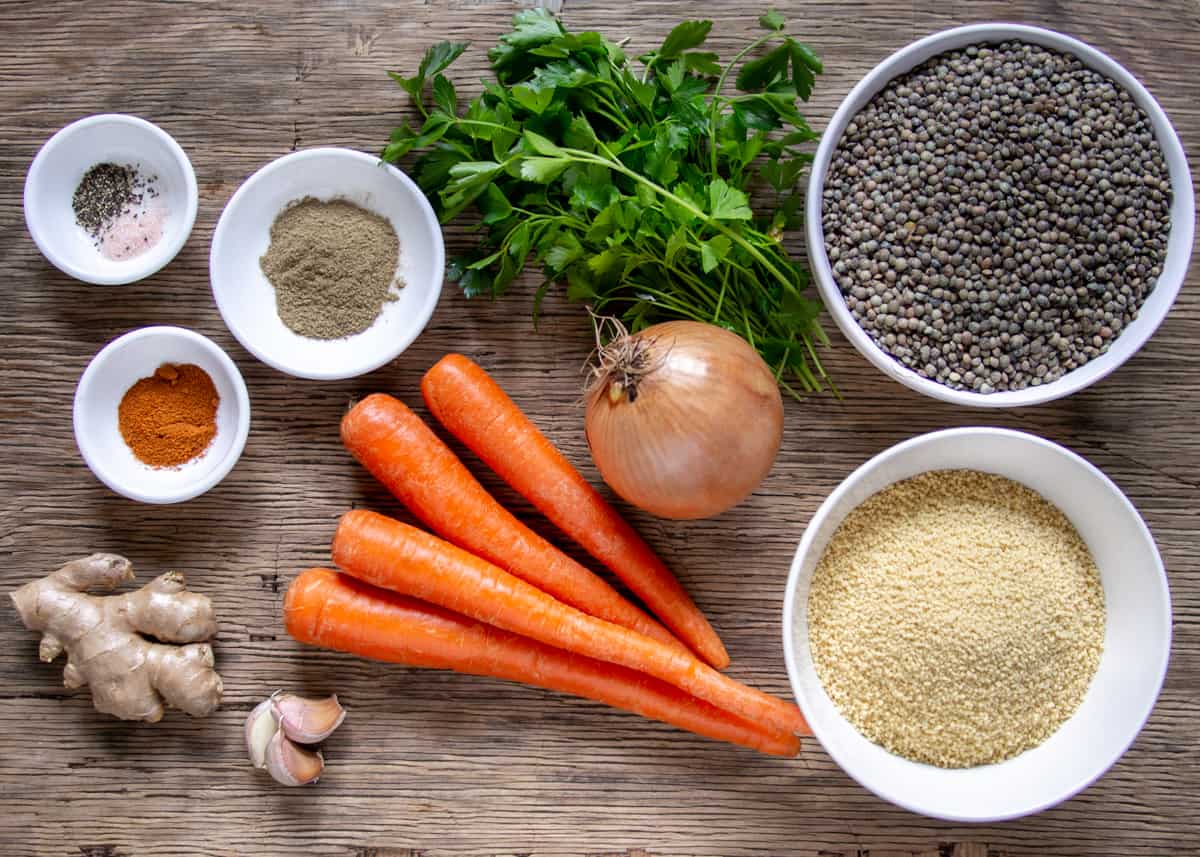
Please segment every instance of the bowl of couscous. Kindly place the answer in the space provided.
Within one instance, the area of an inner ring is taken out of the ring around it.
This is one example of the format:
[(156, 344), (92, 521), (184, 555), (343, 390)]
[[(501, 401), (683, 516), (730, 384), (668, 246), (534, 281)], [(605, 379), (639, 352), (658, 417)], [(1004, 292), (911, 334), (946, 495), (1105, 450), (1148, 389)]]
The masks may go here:
[(1166, 574), (1152, 536), (1133, 505), (1103, 473), (1078, 455), (1035, 435), (997, 428), (960, 428), (926, 434), (898, 444), (857, 468), (824, 502), (803, 534), (786, 586), (783, 628), (785, 655), (793, 692), (818, 741), (850, 776), (880, 797), (917, 813), (952, 821), (999, 821), (1038, 812), (1073, 796), (1102, 775), (1128, 748), (1150, 715), (1164, 677), (1170, 648), (1171, 610)]

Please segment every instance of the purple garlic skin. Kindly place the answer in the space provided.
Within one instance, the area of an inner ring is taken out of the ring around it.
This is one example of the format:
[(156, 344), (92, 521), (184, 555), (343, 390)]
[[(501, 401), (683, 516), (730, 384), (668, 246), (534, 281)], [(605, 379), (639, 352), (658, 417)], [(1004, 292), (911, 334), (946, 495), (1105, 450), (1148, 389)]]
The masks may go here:
[(316, 745), (330, 736), (343, 721), (346, 713), (335, 695), (318, 699), (306, 698), (295, 694), (279, 692), (273, 695), (270, 701), (279, 727), (291, 741), (305, 745)]
[(277, 782), (285, 786), (299, 786), (317, 782), (325, 766), (322, 753), (301, 747), (288, 739), (282, 730), (278, 730), (268, 744), (266, 755), (266, 769)]

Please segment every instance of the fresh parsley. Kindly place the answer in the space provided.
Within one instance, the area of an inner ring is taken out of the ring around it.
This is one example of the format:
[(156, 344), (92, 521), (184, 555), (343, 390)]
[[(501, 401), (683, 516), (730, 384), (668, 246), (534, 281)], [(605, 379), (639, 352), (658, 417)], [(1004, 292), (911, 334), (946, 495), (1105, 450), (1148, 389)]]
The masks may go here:
[[(481, 242), (470, 256), (453, 260), (449, 272), (469, 296), (501, 296), (532, 258), (544, 277), (535, 297), (535, 314), (552, 285), (566, 282), (568, 298), (588, 302), (596, 313), (618, 315), (635, 331), (658, 321), (681, 317), (718, 324), (746, 338), (765, 357), (788, 392), (816, 391), (827, 384), (815, 347), (827, 342), (818, 321), (819, 303), (806, 296), (809, 274), (782, 246), (783, 233), (798, 227), (804, 203), (800, 183), (817, 136), (796, 107), (809, 96), (822, 64), (810, 48), (786, 35), (784, 17), (772, 10), (758, 20), (764, 32), (724, 65), (704, 46), (712, 21), (682, 21), (659, 47), (630, 63), (622, 47), (595, 32), (572, 33), (542, 8), (517, 13), (512, 30), (488, 53), (495, 79), (462, 109), (453, 83), (443, 73), (467, 46), (446, 41), (429, 48), (414, 77), (390, 74), (413, 100), (424, 119), (419, 129), (403, 123), (393, 134), (381, 157), (391, 163), (419, 150), (413, 173), (445, 223), (472, 206), (480, 215)], [(754, 204), (749, 196), (752, 186), (761, 190)]]

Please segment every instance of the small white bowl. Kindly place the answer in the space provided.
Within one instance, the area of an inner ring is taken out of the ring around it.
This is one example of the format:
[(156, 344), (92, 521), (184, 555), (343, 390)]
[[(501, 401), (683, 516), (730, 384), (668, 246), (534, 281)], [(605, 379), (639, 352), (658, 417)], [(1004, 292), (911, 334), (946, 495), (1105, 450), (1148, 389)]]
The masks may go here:
[[(270, 366), (294, 376), (320, 380), (344, 379), (373, 371), (401, 354), (422, 331), (435, 309), (442, 287), (445, 267), (442, 231), (430, 204), (416, 184), (400, 170), (360, 151), (337, 148), (315, 148), (292, 153), (273, 161), (248, 178), (229, 201), (216, 226), (210, 254), (210, 275), (216, 304), (230, 331), (249, 352)], [(400, 240), (400, 276), (405, 283), (397, 300), (386, 303), (376, 323), (360, 334), (336, 340), (319, 340), (300, 336), (287, 327), (278, 315), (274, 289), (261, 269), (260, 260), (269, 247), (271, 225), (287, 204), (305, 197), (347, 200), (390, 220)]]
[[(1014, 407), (1038, 404), (1067, 396), (1104, 378), (1136, 353), (1164, 320), (1184, 280), (1192, 249), (1195, 217), (1193, 187), (1184, 149), (1164, 110), (1135, 77), (1106, 54), (1074, 38), (1044, 28), (1003, 23), (985, 23), (949, 29), (918, 40), (888, 57), (863, 78), (844, 99), (822, 136), (812, 167), (806, 202), (806, 236), (811, 267), (823, 301), (843, 334), (869, 361), (894, 380), (935, 399), (972, 407)], [(1052, 382), (1019, 390), (985, 394), (954, 389), (926, 378), (900, 363), (876, 344), (854, 319), (834, 278), (825, 247), (822, 218), (823, 190), (831, 159), (850, 120), (893, 79), (904, 74), (934, 56), (974, 44), (1000, 42), (1016, 39), (1074, 55), (1086, 66), (1100, 72), (1124, 88), (1148, 116), (1167, 164), (1172, 191), (1171, 224), (1163, 270), (1135, 319), (1112, 341), (1107, 352)]]
[[(84, 118), (62, 128), (44, 144), (29, 168), (24, 188), (24, 210), (27, 227), (40, 251), (56, 268), (79, 280), (97, 285), (120, 285), (146, 278), (161, 269), (179, 253), (194, 225), (198, 203), (198, 191), (193, 168), (185, 152), (171, 136), (145, 119), (123, 114), (101, 114)], [(94, 245), (92, 237), (76, 222), (72, 201), (74, 192), (85, 173), (94, 165), (106, 162), (135, 165), (143, 174), (156, 176), (158, 197), (166, 212), (161, 240), (136, 258), (119, 261), (107, 260)]]
[[(110, 342), (91, 361), (80, 378), (74, 399), (73, 418), (76, 442), (87, 465), (101, 482), (120, 495), (145, 503), (164, 504), (186, 501), (209, 490), (228, 474), (243, 451), (250, 425), (250, 403), (245, 383), (235, 364), (217, 344), (195, 332), (177, 327), (155, 326), (136, 329)], [(209, 374), (218, 392), (217, 432), (209, 448), (200, 456), (176, 468), (153, 468), (139, 461), (122, 438), (118, 424), (118, 406), (126, 391), (138, 380), (152, 375), (163, 363), (194, 364)]]
[[(1077, 455), (1045, 439), (1016, 431), (983, 427), (952, 429), (923, 435), (893, 446), (853, 471), (823, 503), (807, 527), (791, 567), (784, 601), (783, 636), (788, 675), (796, 698), (815, 735), (832, 758), (856, 781), (882, 798), (911, 811), (950, 821), (987, 822), (1014, 818), (1044, 810), (1078, 793), (1104, 773), (1128, 748), (1148, 718), (1160, 690), (1168, 662), (1172, 620), (1167, 578), (1152, 536), (1133, 505), (1101, 471)], [(846, 515), (868, 498), (893, 483), (932, 470), (963, 468), (995, 473), (1026, 485), (1060, 509), (1083, 537), (1099, 569), (1107, 610), (1104, 649), (1097, 672), (1078, 710), (1043, 744), (1001, 763), (964, 769), (944, 769), (904, 759), (867, 740), (843, 717), (825, 691), (813, 664), (808, 636), (807, 603), (812, 576), (826, 546)]]

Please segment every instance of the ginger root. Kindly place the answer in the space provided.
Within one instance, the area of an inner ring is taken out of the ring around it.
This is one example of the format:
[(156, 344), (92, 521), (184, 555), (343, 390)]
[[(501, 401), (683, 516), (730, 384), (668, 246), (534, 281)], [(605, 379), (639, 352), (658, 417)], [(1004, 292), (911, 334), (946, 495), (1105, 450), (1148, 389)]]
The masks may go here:
[(136, 591), (106, 596), (86, 594), (92, 588), (108, 590), (134, 578), (131, 562), (117, 554), (96, 554), (70, 562), (45, 577), (25, 585), (10, 594), (23, 624), (30, 630), (43, 632), (38, 655), (47, 663), (65, 651), (68, 657), (63, 680), (66, 688), (90, 687), (96, 710), (127, 720), (160, 721), (165, 702), (194, 716), (206, 716), (218, 707), (224, 686), (214, 668), (213, 648), (205, 642), (218, 631), (209, 597), (186, 591), (183, 574), (169, 571)]

